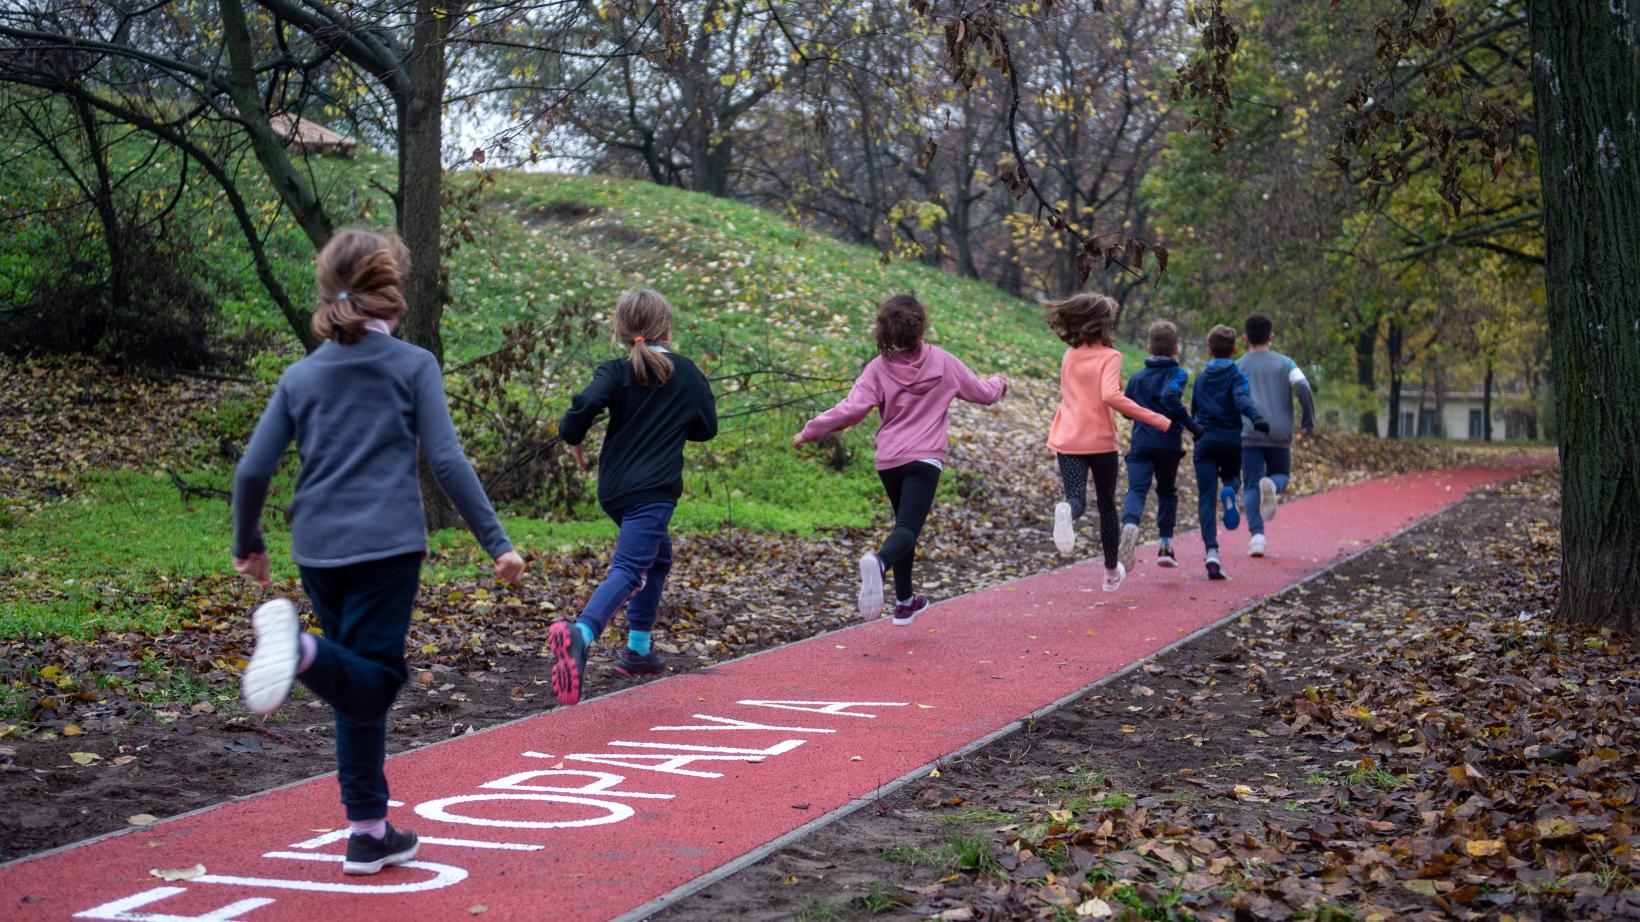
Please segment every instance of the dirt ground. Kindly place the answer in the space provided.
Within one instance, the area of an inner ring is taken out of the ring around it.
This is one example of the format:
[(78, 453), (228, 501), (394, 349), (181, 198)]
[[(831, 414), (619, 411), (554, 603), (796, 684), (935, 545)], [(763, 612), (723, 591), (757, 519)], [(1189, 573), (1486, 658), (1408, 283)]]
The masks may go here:
[[(1468, 905), (1442, 901), (1432, 880), (1369, 879), (1345, 908), (1302, 890), (1344, 878), (1342, 871), (1284, 869), (1276, 841), (1335, 835), (1346, 814), (1362, 813), (1371, 831), (1406, 834), (1404, 817), (1374, 803), (1387, 800), (1355, 745), (1318, 734), (1292, 733), (1272, 715), (1283, 701), (1341, 679), (1326, 649), (1353, 632), (1369, 644), (1376, 628), (1415, 630), (1420, 609), (1474, 593), (1498, 598), (1509, 621), (1541, 618), (1551, 602), (1535, 577), (1521, 577), (1522, 557), (1488, 552), (1495, 543), (1554, 548), (1557, 507), (1542, 501), (1553, 482), (1540, 473), (1534, 491), (1508, 485), (1474, 496), (1433, 520), (1267, 602), (1223, 629), (1183, 646), (1054, 713), (802, 839), (671, 907), (661, 918), (761, 920), (885, 917), (964, 919), (1114, 917), (1145, 918), (1614, 918), (1640, 911), (1640, 894), (1613, 863), (1602, 893), (1587, 879), (1588, 901), (1554, 888), (1586, 875), (1533, 874), (1532, 861), (1509, 860), (1512, 886), (1479, 887)], [(1273, 890), (1293, 897), (1288, 903), (1249, 892), (1232, 897), (1228, 880), (1243, 861), (1266, 862)], [(1093, 882), (1130, 879), (1126, 903), (1083, 899)], [(1113, 854), (1116, 844), (1109, 818), (1144, 830), (1136, 850)], [(1157, 881), (1158, 855), (1174, 866), (1173, 889)], [(1054, 868), (1042, 858), (1059, 841)], [(1351, 849), (1328, 844), (1339, 856)]]

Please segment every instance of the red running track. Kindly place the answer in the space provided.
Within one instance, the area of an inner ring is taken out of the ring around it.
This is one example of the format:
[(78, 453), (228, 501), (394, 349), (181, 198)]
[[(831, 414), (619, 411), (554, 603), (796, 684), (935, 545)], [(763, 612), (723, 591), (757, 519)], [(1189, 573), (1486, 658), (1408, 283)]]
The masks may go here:
[[(1210, 583), (1200, 569), (1201, 546), (1188, 534), (1178, 542), (1185, 567), (1160, 571), (1149, 547), (1120, 593), (1103, 594), (1099, 564), (1081, 563), (937, 604), (906, 629), (875, 621), (399, 755), (388, 762), (399, 824), (416, 828), (424, 843), (416, 862), (369, 878), (343, 877), (336, 784), (326, 776), (0, 867), (0, 918), (138, 920), (460, 919), (481, 904), (485, 920), (601, 919), (644, 912), (765, 852), (770, 844), (965, 749), (1286, 587), (1460, 500), (1472, 490), (1522, 473), (1503, 468), (1454, 470), (1385, 479), (1290, 502), (1270, 526), (1271, 556), (1259, 562), (1245, 558), (1245, 530), (1225, 536), (1229, 582)], [(149, 872), (199, 865), (205, 875), (167, 884)]]

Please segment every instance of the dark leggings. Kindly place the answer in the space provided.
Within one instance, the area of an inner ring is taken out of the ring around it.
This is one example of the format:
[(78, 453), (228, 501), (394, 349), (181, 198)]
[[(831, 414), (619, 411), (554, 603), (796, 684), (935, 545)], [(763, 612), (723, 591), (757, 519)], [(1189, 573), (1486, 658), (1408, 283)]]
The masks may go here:
[(302, 582), (325, 635), (317, 640), (317, 653), (312, 663), (298, 677), (315, 695), (333, 707), (336, 730), (336, 749), (341, 797), (349, 820), (373, 820), (387, 816), (389, 790), (384, 770), (387, 715), (409, 672), (404, 658), (405, 640), (418, 590), (422, 553), (414, 553), (332, 568), (300, 567)]
[(1116, 501), (1116, 491), (1120, 465), (1118, 452), (1111, 452), (1087, 455), (1058, 454), (1058, 463), (1066, 498), (1071, 507), (1073, 518), (1079, 519), (1086, 510), (1086, 484), (1090, 471), (1094, 482), (1102, 549), (1107, 569), (1116, 569), (1120, 527)]
[(878, 551), (878, 558), (886, 570), (892, 569), (897, 601), (909, 600), (914, 594), (912, 578), (916, 542), (933, 502), (941, 472), (940, 468), (928, 462), (917, 461), (896, 467), (878, 471), (895, 514), (895, 526)]

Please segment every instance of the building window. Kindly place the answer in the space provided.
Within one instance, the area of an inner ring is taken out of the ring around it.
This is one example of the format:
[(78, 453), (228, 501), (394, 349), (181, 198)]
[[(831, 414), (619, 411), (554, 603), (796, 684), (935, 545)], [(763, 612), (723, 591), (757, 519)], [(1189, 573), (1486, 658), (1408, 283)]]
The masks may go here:
[(1468, 438), (1472, 440), (1484, 440), (1484, 412), (1480, 409), (1470, 409), (1468, 413)]
[(1403, 411), (1401, 415), (1401, 421), (1399, 429), (1399, 434), (1403, 437), (1411, 437), (1415, 435), (1414, 424), (1415, 417), (1413, 412), (1409, 411)]
[(1437, 437), (1441, 435), (1437, 413), (1432, 409), (1422, 409), (1419, 413), (1417, 435), (1421, 437)]

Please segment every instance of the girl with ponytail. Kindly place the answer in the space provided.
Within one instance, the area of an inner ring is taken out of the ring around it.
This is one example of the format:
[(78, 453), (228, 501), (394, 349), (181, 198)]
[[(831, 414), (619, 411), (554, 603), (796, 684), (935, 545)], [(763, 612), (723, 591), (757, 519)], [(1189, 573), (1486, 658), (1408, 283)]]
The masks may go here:
[(242, 699), (253, 714), (272, 714), (298, 678), (334, 711), (339, 785), (351, 832), (342, 869), (346, 874), (372, 874), (414, 858), (418, 845), (415, 833), (387, 825), (389, 794), (384, 768), (387, 714), (408, 673), (403, 650), (427, 545), (417, 463), (418, 444), (435, 476), (493, 561), (496, 575), (517, 586), (524, 568), (463, 452), (448, 414), (439, 365), (432, 355), (391, 335), (406, 307), (402, 287), (409, 268), (408, 252), (398, 237), (360, 229), (345, 229), (326, 243), (317, 260), (318, 307), (312, 328), (326, 342), (284, 371), (238, 467), (233, 494), (233, 566), (264, 586), (270, 582), (270, 564), (260, 522), (272, 475), (293, 440), (301, 463), (288, 513), (291, 550), (323, 637), (302, 631), (295, 604), (283, 598), (265, 603), (254, 613), (255, 647), (242, 679)]
[(664, 661), (652, 646), (651, 633), (673, 556), (668, 526), (682, 491), (683, 448), (687, 441), (708, 442), (717, 432), (716, 404), (706, 377), (689, 359), (670, 350), (674, 310), (664, 297), (648, 288), (625, 292), (617, 301), (612, 324), (615, 343), (626, 356), (602, 364), (561, 421), (560, 435), (584, 470), (583, 444), (591, 427), (608, 411), (608, 425), (598, 463), (598, 496), (601, 507), (620, 528), (609, 571), (575, 622), (559, 621), (549, 629), (549, 645), (553, 653), (552, 684), (560, 704), (576, 704), (580, 699), (589, 648), (621, 608), (626, 607), (628, 637), (615, 662), (616, 670), (629, 678), (663, 673)]

